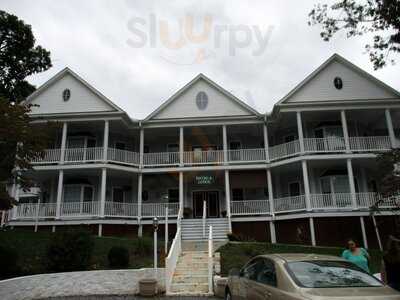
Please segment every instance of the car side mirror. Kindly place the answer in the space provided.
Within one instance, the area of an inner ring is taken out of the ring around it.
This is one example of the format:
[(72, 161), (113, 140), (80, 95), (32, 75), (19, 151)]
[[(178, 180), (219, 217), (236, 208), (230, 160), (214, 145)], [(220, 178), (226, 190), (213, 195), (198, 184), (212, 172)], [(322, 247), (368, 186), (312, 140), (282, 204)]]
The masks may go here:
[(240, 269), (236, 268), (234, 268), (229, 271), (229, 276), (241, 276), (241, 272), (242, 273)]

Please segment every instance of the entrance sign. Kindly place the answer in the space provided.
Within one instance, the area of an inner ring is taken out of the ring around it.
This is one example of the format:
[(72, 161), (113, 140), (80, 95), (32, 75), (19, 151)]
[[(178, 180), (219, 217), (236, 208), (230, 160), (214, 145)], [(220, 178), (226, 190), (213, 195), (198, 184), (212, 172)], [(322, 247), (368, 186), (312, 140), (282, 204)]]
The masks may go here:
[(209, 185), (214, 183), (215, 181), (215, 180), (214, 176), (210, 175), (199, 175), (195, 176), (195, 184), (200, 185)]

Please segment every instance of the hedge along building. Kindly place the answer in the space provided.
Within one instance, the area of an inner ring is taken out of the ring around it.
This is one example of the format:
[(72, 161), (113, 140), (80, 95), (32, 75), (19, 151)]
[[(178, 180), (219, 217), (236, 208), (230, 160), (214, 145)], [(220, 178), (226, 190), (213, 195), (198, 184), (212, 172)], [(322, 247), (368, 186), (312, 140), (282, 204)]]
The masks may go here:
[[(167, 210), (170, 224), (182, 224), (182, 239), (201, 239), (203, 222), (214, 225), (216, 238), (223, 239), (228, 231), (259, 240), (320, 245), (339, 245), (349, 236), (357, 237), (366, 245), (377, 246), (376, 234), (369, 216), (369, 207), (379, 199), (376, 177), (376, 152), (385, 151), (398, 146), (400, 125), (400, 93), (376, 79), (340, 56), (335, 54), (277, 103), (270, 114), (261, 114), (203, 75), (199, 75), (178, 91), (144, 120), (133, 120), (121, 109), (67, 67), (43, 85), (26, 100), (39, 105), (32, 110), (32, 125), (49, 121), (58, 121), (62, 126), (44, 157), (33, 162), (34, 170), (31, 174), (38, 186), (27, 192), (11, 186), (10, 191), (20, 203), (7, 215), (10, 226), (36, 226), (40, 229), (88, 224), (100, 234), (143, 234), (143, 228), (150, 229), (153, 217), (158, 217), (162, 225)], [(388, 200), (382, 205), (383, 211), (378, 219), (381, 236), (387, 234), (393, 218), (391, 209), (396, 203)]]

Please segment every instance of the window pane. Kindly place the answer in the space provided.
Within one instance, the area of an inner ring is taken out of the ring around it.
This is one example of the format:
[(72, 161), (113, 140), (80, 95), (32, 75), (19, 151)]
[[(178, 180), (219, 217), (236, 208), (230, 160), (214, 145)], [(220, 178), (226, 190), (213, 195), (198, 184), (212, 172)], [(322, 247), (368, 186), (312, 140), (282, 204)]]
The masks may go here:
[(89, 186), (85, 186), (84, 189), (84, 197), (83, 201), (86, 202), (91, 202), (93, 199), (93, 188)]
[(81, 200), (81, 186), (79, 185), (65, 185), (64, 188), (64, 202), (80, 202)]

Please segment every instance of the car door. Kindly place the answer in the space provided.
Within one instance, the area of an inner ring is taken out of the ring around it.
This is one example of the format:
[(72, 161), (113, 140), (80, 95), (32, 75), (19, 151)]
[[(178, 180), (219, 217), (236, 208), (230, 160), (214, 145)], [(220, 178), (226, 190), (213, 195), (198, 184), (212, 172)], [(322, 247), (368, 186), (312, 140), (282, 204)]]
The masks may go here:
[(258, 263), (255, 266), (255, 278), (251, 283), (250, 287), (248, 291), (248, 299), (260, 300), (263, 299), (276, 300), (283, 299), (281, 293), (278, 288), (275, 264), (271, 259), (263, 258), (256, 262)]
[(243, 269), (241, 270), (236, 288), (233, 292), (234, 293), (233, 298), (236, 300), (236, 299), (240, 300), (251, 299), (248, 294), (248, 290), (252, 280), (255, 278), (255, 267), (258, 259), (256, 257), (256, 259), (249, 261)]

